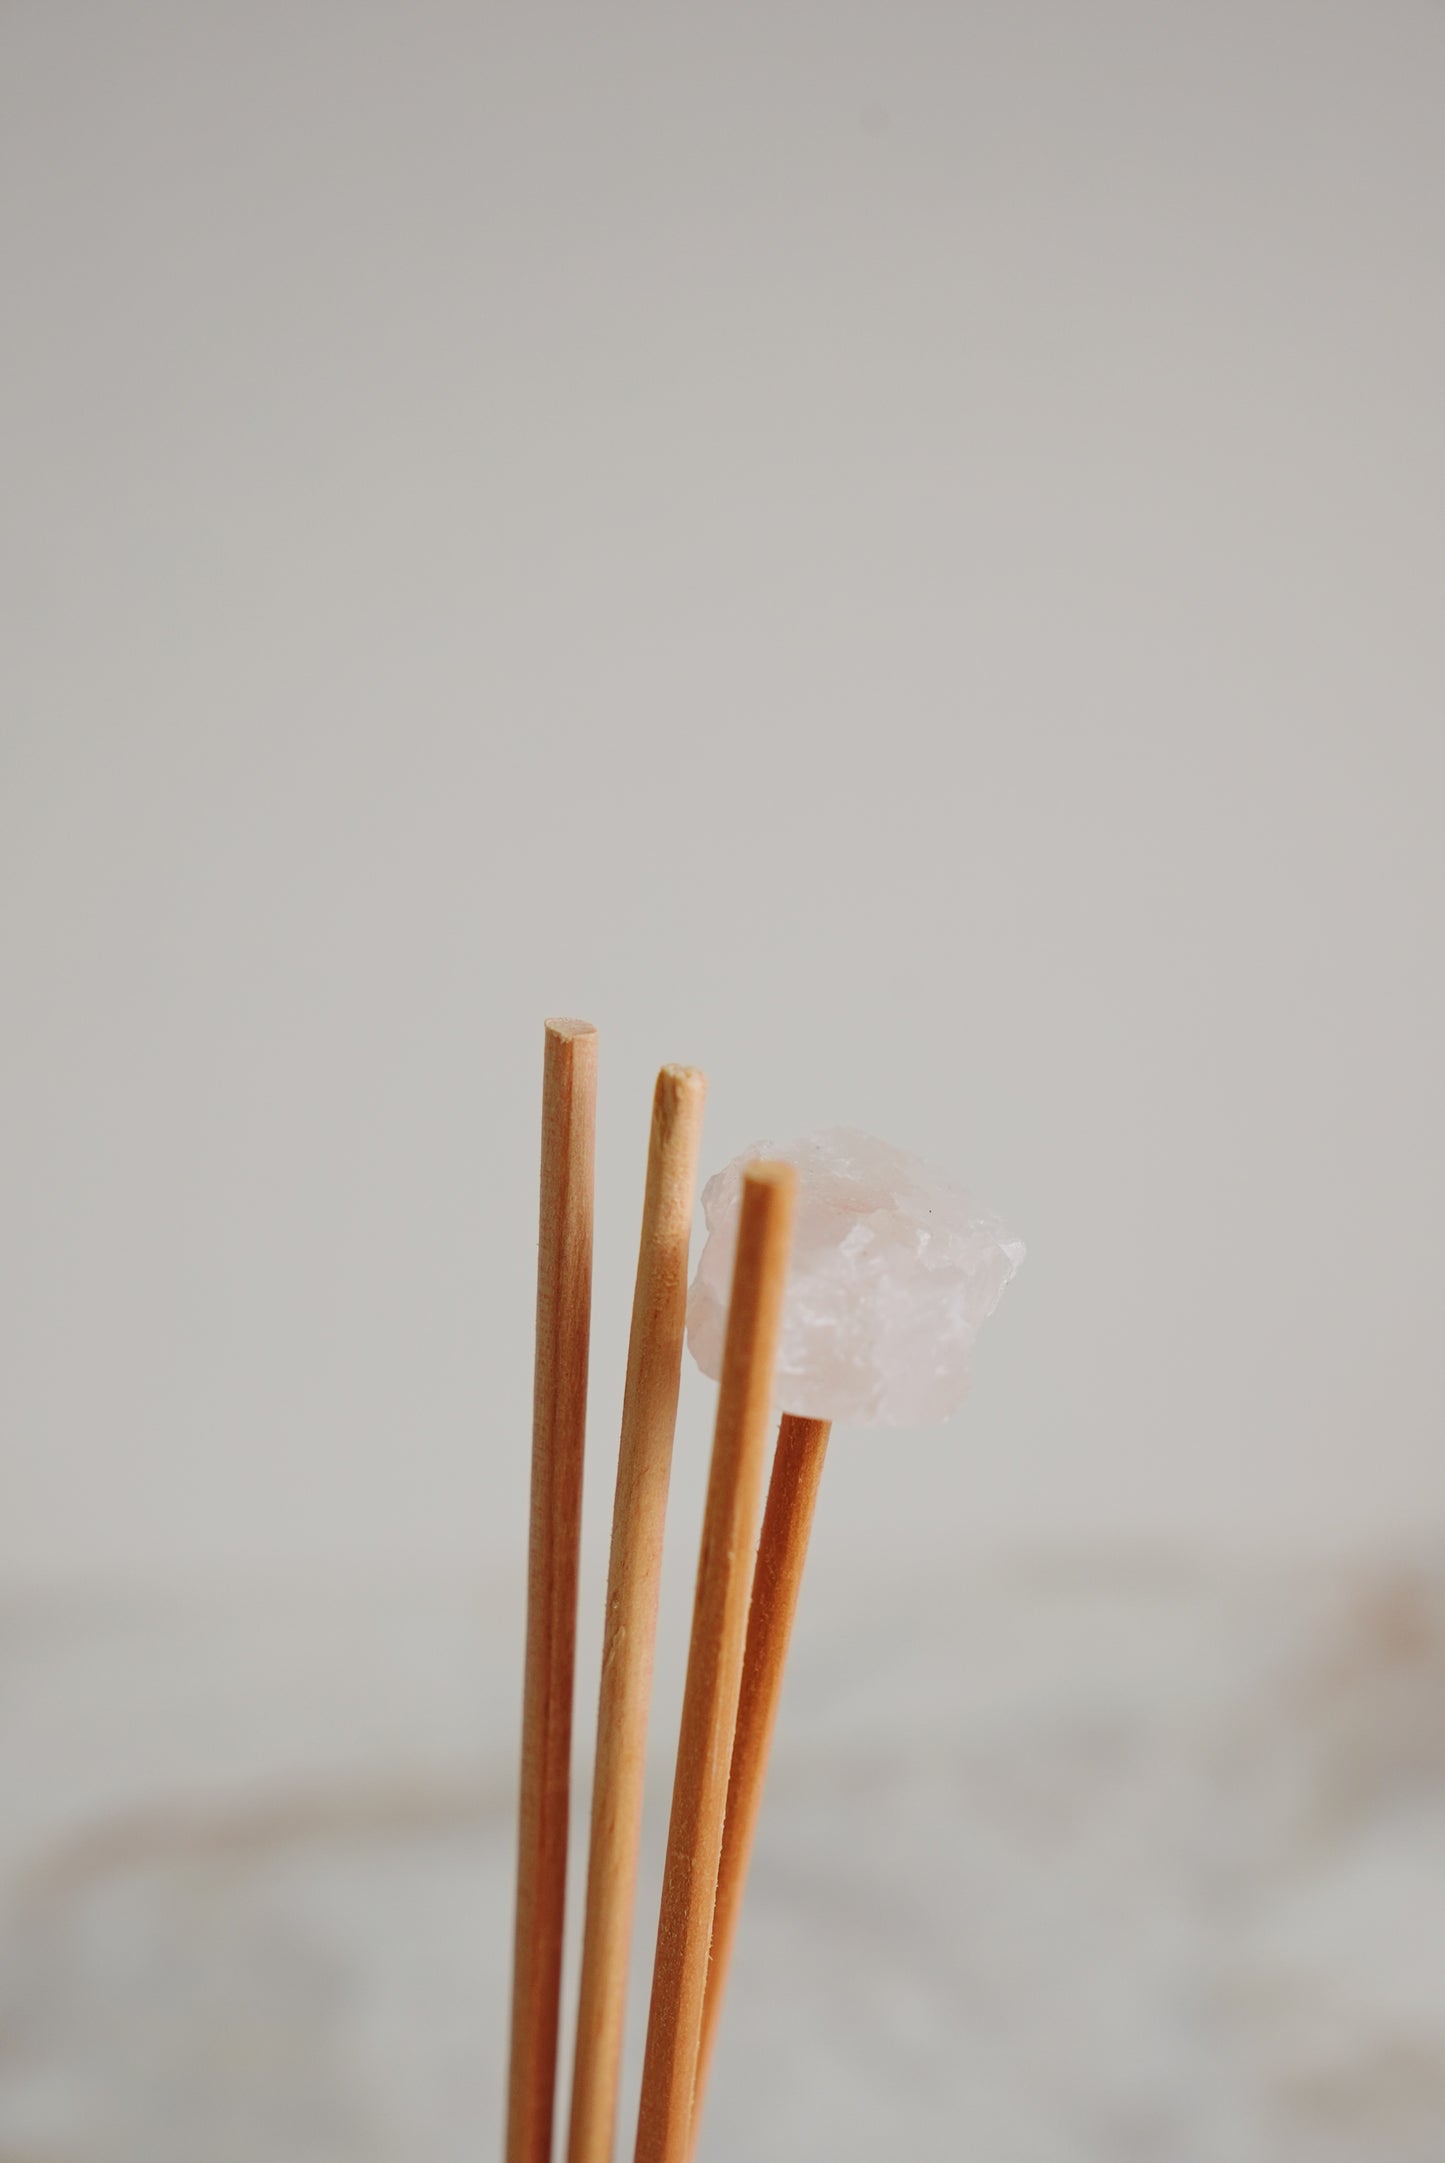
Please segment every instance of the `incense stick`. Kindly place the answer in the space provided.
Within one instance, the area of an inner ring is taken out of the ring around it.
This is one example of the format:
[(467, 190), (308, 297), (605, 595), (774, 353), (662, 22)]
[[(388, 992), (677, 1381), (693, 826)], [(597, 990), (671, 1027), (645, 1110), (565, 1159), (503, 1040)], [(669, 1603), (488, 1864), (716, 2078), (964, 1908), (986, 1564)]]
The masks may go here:
[(690, 1232), (706, 1083), (700, 1072), (676, 1066), (663, 1068), (656, 1083), (618, 1462), (600, 1691), (584, 1933), (568, 2147), (569, 2163), (612, 2163), (644, 1777), (646, 1741), (663, 1540), (683, 1348)]
[(695, 2133), (702, 2108), (749, 1865), (819, 1485), (831, 1429), (829, 1422), (784, 1415), (781, 1420), (756, 1560), (731, 1765), (693, 2107)]
[(571, 1727), (582, 1475), (590, 1319), (597, 1032), (585, 1021), (549, 1020), (545, 1036), (533, 1443), (510, 2068), (506, 2142), (506, 2163), (550, 2163), (554, 2107), (567, 1849)]
[(694, 2087), (730, 1758), (740, 1682), (756, 1527), (796, 1185), (792, 1167), (756, 1162), (746, 1170), (699, 1565), (659, 1922), (636, 2146), (636, 2163), (684, 2163), (690, 2147)]

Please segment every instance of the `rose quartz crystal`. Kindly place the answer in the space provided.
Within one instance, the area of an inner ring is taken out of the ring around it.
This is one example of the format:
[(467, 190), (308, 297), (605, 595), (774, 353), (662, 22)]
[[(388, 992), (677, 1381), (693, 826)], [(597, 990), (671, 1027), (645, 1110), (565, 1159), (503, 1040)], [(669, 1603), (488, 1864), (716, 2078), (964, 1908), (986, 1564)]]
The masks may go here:
[(744, 1167), (759, 1157), (789, 1161), (798, 1171), (797, 1213), (775, 1388), (780, 1408), (803, 1416), (864, 1425), (922, 1425), (948, 1418), (968, 1392), (972, 1339), (1024, 1258), (1024, 1247), (962, 1189), (917, 1159), (859, 1131), (832, 1127), (785, 1145), (756, 1143), (707, 1182), (703, 1196), (707, 1235), (687, 1304), (688, 1343), (703, 1373), (719, 1378)]

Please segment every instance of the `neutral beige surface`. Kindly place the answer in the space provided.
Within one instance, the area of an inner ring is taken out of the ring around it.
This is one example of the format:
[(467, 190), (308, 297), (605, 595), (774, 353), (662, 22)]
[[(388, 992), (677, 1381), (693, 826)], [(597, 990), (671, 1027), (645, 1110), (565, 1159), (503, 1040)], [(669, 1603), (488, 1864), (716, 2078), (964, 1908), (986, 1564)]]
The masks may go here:
[[(804, 1596), (699, 2163), (956, 2163), (1438, 2163), (1445, 2091), (1445, 1584), (1438, 1566), (1243, 1575), (1132, 1560), (984, 1577), (920, 1575), (863, 1585), (820, 1552)], [(9, 1611), (0, 1630), (8, 1770), (0, 1875), (0, 2157), (33, 2163), (446, 2163), (500, 2152), (512, 1887), (515, 1583), (490, 1601), (447, 1589), (143, 1609)], [(655, 1900), (670, 1766), (659, 1751), (644, 1861), (644, 1910)], [(631, 2116), (645, 2009), (645, 1975), (635, 1975), (623, 2117)], [(675, 1719), (676, 1645), (664, 1645), (665, 1689)]]
[[(525, 1511), (538, 1020), (571, 1009), (603, 1025), (595, 1432), (615, 1435), (651, 1076), (669, 1058), (711, 1074), (705, 1169), (757, 1136), (849, 1119), (953, 1165), (1029, 1240), (1029, 1271), (988, 1337), (966, 1426), (838, 1452), (824, 1504), (835, 1543), (884, 1530), (906, 1556), (939, 1542), (1133, 1531), (1317, 1541), (1439, 1517), (1442, 1042), (1437, 987), (1441, 899), (1445, 11), (1432, 0), (1004, 0), (527, 10), (476, 0), (11, 1), (0, 12), (1, 465), (0, 924), (1, 1571), (14, 1582), (168, 1581), (279, 1566), (477, 1571), (514, 1564)], [(688, 1382), (679, 1437), (679, 1495), (695, 1518), (712, 1394)], [(611, 1465), (589, 1484), (586, 1567), (601, 1576)], [(536, 903), (541, 856), (572, 868)]]

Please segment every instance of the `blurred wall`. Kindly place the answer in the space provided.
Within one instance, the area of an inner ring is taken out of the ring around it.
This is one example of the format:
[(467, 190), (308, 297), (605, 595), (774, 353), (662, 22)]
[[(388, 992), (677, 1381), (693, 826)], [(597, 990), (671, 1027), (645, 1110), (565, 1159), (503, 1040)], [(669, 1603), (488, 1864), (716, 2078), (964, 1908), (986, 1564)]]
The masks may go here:
[[(1309, 1544), (1406, 1537), (1441, 1524), (1441, 831), (1445, 449), (1445, 10), (1424, 0), (1158, 5), (1132, 0), (527, 11), (486, 4), (11, 5), (0, 14), (0, 199), (5, 297), (0, 978), (3, 1012), (3, 1575), (9, 1585), (178, 1579), (260, 1568), (482, 1570), (518, 1561), (525, 1504), (540, 1017), (578, 1011), (603, 1027), (592, 1537), (606, 1515), (652, 1069), (681, 1057), (713, 1078), (705, 1159), (830, 1118), (871, 1126), (956, 1168), (1029, 1240), (1030, 1263), (982, 1345), (974, 1403), (941, 1435), (847, 1442), (826, 1496), (838, 1541), (989, 1543), (1095, 1537)], [(688, 1379), (679, 1495), (695, 1497), (712, 1392)]]

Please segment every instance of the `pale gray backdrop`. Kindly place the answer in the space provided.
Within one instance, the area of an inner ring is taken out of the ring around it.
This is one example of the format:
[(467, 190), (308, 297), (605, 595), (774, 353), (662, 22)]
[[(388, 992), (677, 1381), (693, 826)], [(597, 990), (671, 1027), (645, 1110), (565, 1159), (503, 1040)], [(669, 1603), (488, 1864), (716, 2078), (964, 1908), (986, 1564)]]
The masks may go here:
[[(1324, 1538), (1440, 1512), (1441, 1022), (1445, 13), (1435, 4), (975, 5), (518, 11), (492, 5), (13, 5), (0, 18), (4, 351), (5, 1575), (28, 1580), (508, 1555), (523, 1494), (540, 1016), (575, 1010), (603, 1029), (597, 1414), (615, 1414), (651, 1070), (674, 1057), (711, 1072), (706, 1158), (831, 1117), (871, 1126), (965, 1173), (1031, 1243), (1031, 1262), (984, 1350), (973, 1411), (942, 1440), (845, 1446), (830, 1500), (838, 1520), (906, 1542), (945, 1518), (961, 1538), (1144, 1530)], [(708, 1393), (691, 1391), (686, 1447), (704, 1439)]]

